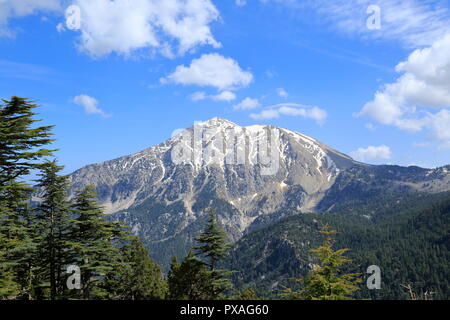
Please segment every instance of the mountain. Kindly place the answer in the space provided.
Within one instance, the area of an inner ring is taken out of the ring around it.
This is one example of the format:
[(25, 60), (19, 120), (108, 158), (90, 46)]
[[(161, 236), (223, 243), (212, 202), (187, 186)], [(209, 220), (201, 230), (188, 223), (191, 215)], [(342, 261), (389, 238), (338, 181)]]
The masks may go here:
[[(351, 211), (346, 208), (339, 211), (309, 215), (295, 215), (278, 221), (268, 226), (246, 235), (234, 244), (232, 252), (223, 263), (222, 267), (232, 270), (240, 270), (232, 276), (237, 289), (252, 287), (263, 297), (276, 298), (283, 286), (296, 287), (295, 283), (288, 279), (305, 277), (316, 261), (308, 250), (319, 247), (322, 241), (318, 231), (321, 225), (327, 224), (339, 232), (336, 237), (335, 248), (350, 248), (346, 255), (353, 260), (351, 266), (344, 272), (359, 273), (365, 276), (356, 297), (366, 299), (409, 299), (401, 285), (412, 285), (416, 293), (433, 292), (433, 299), (450, 299), (450, 192), (434, 194), (411, 194), (402, 196), (393, 194), (378, 196), (356, 206), (351, 206)], [(365, 285), (367, 277), (366, 270), (369, 265), (378, 265), (381, 269), (381, 290), (368, 290)], [(371, 216), (368, 220), (367, 212), (371, 212)]]
[(224, 119), (216, 118), (198, 123), (160, 144), (129, 156), (87, 166), (78, 170), (71, 175), (71, 193), (92, 183), (96, 188), (99, 199), (111, 219), (123, 221), (130, 225), (135, 233), (142, 237), (157, 261), (167, 266), (172, 255), (183, 255), (193, 242), (193, 237), (203, 228), (206, 208), (213, 207), (218, 211), (219, 219), (232, 241), (236, 241), (248, 232), (270, 224), (287, 215), (302, 212), (329, 211), (352, 202), (363, 201), (388, 192), (402, 194), (420, 192), (434, 193), (450, 189), (450, 166), (432, 170), (417, 167), (375, 166), (358, 162), (349, 157), (306, 135), (278, 127), (258, 125), (243, 127)]

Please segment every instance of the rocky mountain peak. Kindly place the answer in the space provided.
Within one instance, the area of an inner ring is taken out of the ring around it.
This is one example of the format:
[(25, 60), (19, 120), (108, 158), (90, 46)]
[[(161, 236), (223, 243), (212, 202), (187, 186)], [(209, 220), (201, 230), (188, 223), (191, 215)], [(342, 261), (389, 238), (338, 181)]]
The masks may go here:
[(208, 208), (213, 207), (217, 209), (220, 220), (231, 239), (237, 240), (246, 232), (257, 226), (275, 221), (283, 216), (279, 213), (289, 209), (294, 212), (325, 211), (333, 207), (336, 203), (369, 197), (375, 194), (390, 192), (411, 192), (415, 191), (438, 192), (450, 189), (450, 167), (433, 170), (392, 166), (372, 166), (361, 163), (313, 138), (291, 130), (265, 125), (240, 126), (223, 118), (215, 118), (202, 122), (198, 122), (163, 143), (131, 155), (81, 168), (71, 175), (71, 193), (88, 185), (95, 185), (101, 203), (111, 218), (124, 221), (157, 250), (162, 246), (177, 248), (177, 244), (191, 241)]

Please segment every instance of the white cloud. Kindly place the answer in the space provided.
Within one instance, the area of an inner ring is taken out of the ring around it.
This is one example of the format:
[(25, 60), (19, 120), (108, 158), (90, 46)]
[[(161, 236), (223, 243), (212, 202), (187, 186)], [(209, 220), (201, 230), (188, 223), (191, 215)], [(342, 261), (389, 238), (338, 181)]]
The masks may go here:
[(356, 160), (364, 162), (365, 161), (377, 159), (385, 159), (383, 160), (389, 159), (392, 157), (392, 153), (390, 148), (387, 146), (384, 145), (376, 147), (374, 146), (370, 146), (366, 148), (360, 148), (357, 150), (351, 153), (351, 156)]
[(95, 57), (106, 55), (113, 52), (127, 56), (137, 49), (150, 48), (157, 49), (166, 56), (173, 57), (175, 51), (180, 55), (198, 46), (205, 45), (211, 45), (216, 48), (220, 46), (211, 33), (210, 24), (219, 19), (219, 12), (210, 0), (117, 0), (113, 1), (107, 0), (73, 0), (73, 4), (80, 8), (81, 17), (79, 45), (80, 49)]
[(288, 96), (288, 95), (287, 91), (283, 88), (279, 88), (277, 89), (277, 93), (280, 97), (285, 98), (289, 97)]
[(263, 119), (270, 119), (279, 118), (280, 116), (280, 114), (278, 110), (274, 109), (266, 109), (268, 110), (263, 110), (259, 113), (254, 113), (250, 114), (250, 116), (251, 118), (256, 120)]
[[(417, 47), (431, 44), (450, 30), (450, 12), (447, 0), (424, 1), (420, 0), (403, 0), (399, 1), (385, 0), (336, 0), (331, 1), (327, 0), (260, 0), (260, 2), (275, 2), (281, 4), (287, 5), (291, 8), (297, 9), (301, 12), (306, 12), (311, 16), (311, 9), (319, 16), (322, 23), (328, 23), (333, 30), (339, 30), (344, 33), (349, 34), (355, 34), (369, 39), (377, 38), (398, 40), (410, 47)], [(381, 29), (377, 30), (370, 30), (367, 26), (367, 21), (370, 15), (366, 12), (370, 5), (378, 5), (381, 10)]]
[(230, 91), (223, 91), (216, 95), (208, 95), (204, 92), (196, 92), (192, 94), (189, 96), (192, 101), (199, 101), (207, 99), (210, 99), (216, 101), (231, 101), (236, 99), (236, 94)]
[(192, 60), (191, 64), (187, 67), (183, 65), (178, 66), (174, 72), (167, 77), (160, 80), (163, 83), (173, 83), (185, 85), (210, 86), (215, 87), (220, 90), (232, 90), (249, 85), (253, 80), (253, 75), (249, 72), (242, 70), (237, 62), (231, 58), (227, 58), (215, 53), (211, 54), (203, 54), (200, 58)]
[(430, 115), (429, 114), (425, 120), (426, 124), (430, 129), (432, 136), (436, 139), (441, 141), (445, 144), (450, 144), (450, 110), (444, 109), (436, 114)]
[(235, 4), (238, 6), (245, 6), (247, 4), (246, 0), (235, 0)]
[(73, 98), (73, 102), (83, 107), (85, 111), (85, 113), (90, 114), (98, 114), (104, 117), (109, 117), (110, 115), (106, 113), (98, 107), (99, 101), (94, 98), (90, 96), (83, 94), (82, 94)]
[[(394, 83), (385, 84), (375, 95), (373, 100), (365, 104), (363, 108), (358, 115), (369, 117), (382, 124), (394, 126), (409, 132), (417, 132), (427, 129), (433, 138), (448, 144), (450, 140), (450, 119), (449, 115), (450, 99), (450, 33), (435, 42), (432, 46), (422, 49), (418, 49), (409, 55), (407, 60), (398, 64), (396, 70), (403, 73)], [(431, 113), (432, 109), (441, 110), (436, 113)]]
[(9, 20), (13, 18), (23, 17), (34, 14), (38, 12), (55, 12), (61, 10), (61, 5), (60, 0), (0, 0), (0, 36), (14, 36), (15, 34), (14, 30), (11, 30), (8, 24)]
[(298, 104), (292, 103), (285, 103), (272, 106), (265, 109), (258, 113), (254, 113), (250, 115), (251, 118), (256, 119), (269, 119), (278, 118), (281, 116), (298, 116), (315, 120), (319, 124), (323, 124), (325, 121), (328, 115), (326, 111), (320, 108), (316, 107), (306, 106)]
[[(95, 57), (100, 57), (114, 52), (123, 55), (129, 55), (138, 49), (148, 49), (157, 50), (166, 57), (176, 57), (203, 45), (210, 45), (216, 48), (222, 46), (215, 40), (210, 27), (211, 23), (220, 19), (220, 13), (214, 5), (211, 0), (81, 0), (0, 0), (0, 36), (13, 36), (15, 32), (8, 27), (9, 20), (42, 12), (57, 12), (63, 15), (64, 9), (70, 5), (77, 6), (80, 10), (80, 28), (72, 31), (79, 32), (78, 47), (83, 51)], [(63, 31), (63, 24), (59, 23), (57, 27), (57, 31)]]
[(248, 97), (244, 99), (233, 107), (235, 110), (249, 110), (257, 108), (261, 106), (260, 102), (256, 99), (250, 98)]
[(211, 96), (212, 99), (218, 101), (231, 101), (236, 99), (236, 94), (230, 91), (224, 91), (216, 95)]
[(193, 101), (199, 101), (204, 100), (208, 97), (207, 96), (205, 92), (196, 92), (192, 94), (188, 97)]

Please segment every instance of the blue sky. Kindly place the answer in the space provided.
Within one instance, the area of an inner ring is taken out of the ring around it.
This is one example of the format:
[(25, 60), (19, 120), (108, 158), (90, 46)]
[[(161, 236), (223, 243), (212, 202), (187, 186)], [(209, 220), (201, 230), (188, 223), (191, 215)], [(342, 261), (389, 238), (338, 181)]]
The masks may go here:
[(0, 97), (6, 99), (13, 95), (31, 97), (41, 105), (39, 112), (45, 124), (55, 124), (59, 160), (69, 173), (84, 165), (107, 160), (136, 152), (166, 140), (175, 129), (188, 127), (196, 121), (220, 116), (242, 125), (271, 124), (304, 133), (360, 160), (376, 164), (383, 163), (432, 167), (450, 164), (450, 1), (280, 0), (225, 0), (221, 1), (199, 0), (0, 0)]

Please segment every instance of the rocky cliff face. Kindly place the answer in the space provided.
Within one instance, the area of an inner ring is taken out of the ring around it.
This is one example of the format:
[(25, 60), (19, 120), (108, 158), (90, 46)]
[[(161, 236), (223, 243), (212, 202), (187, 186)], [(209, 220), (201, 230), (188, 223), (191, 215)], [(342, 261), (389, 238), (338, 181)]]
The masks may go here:
[(197, 232), (203, 227), (204, 213), (208, 207), (216, 208), (221, 222), (232, 240), (237, 240), (246, 232), (258, 226), (268, 224), (282, 217), (281, 211), (289, 207), (304, 212), (329, 209), (334, 203), (355, 197), (364, 197), (385, 192), (402, 192), (419, 191), (434, 192), (450, 190), (450, 167), (430, 170), (415, 167), (405, 168), (393, 166), (373, 166), (360, 163), (314, 139), (296, 132), (271, 126), (256, 126), (242, 127), (223, 119), (216, 118), (196, 124), (165, 142), (132, 155), (84, 167), (71, 174), (71, 192), (91, 184), (96, 186), (100, 201), (111, 218), (124, 221), (132, 227), (134, 232), (144, 238), (152, 251), (157, 251), (164, 263), (173, 254), (183, 254)]

